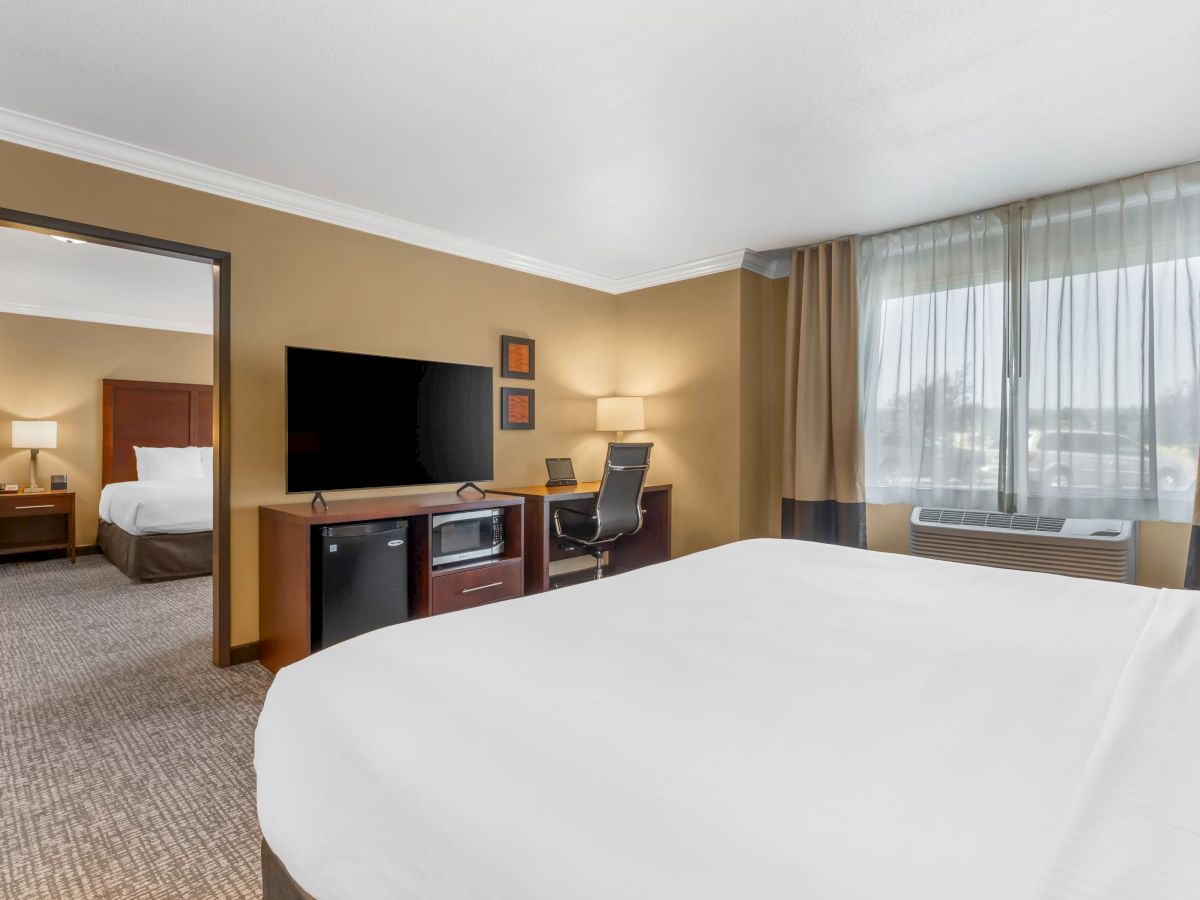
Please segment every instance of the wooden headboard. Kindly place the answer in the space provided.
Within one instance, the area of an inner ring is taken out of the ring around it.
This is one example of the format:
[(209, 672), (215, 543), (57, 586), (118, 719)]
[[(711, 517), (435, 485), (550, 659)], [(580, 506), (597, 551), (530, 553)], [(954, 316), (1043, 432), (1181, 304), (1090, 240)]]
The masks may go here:
[(137, 479), (134, 446), (163, 447), (212, 446), (213, 426), (213, 398), (211, 385), (203, 385), (104, 379), (103, 384), (103, 428), (102, 485)]

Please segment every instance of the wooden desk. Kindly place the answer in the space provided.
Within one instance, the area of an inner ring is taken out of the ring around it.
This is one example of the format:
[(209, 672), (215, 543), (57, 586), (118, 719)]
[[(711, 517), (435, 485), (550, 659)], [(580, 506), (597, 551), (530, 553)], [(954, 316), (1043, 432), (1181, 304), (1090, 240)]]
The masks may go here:
[[(571, 486), (550, 487), (539, 485), (493, 489), (489, 493), (519, 496), (525, 499), (524, 529), (525, 590), (528, 595), (550, 589), (550, 563), (562, 559), (576, 558), (585, 555), (580, 549), (562, 549), (553, 535), (553, 516), (555, 507), (560, 505), (591, 512), (601, 482), (593, 481)], [(610, 565), (620, 572), (671, 559), (671, 484), (645, 486), (642, 501), (644, 513), (642, 529), (635, 535), (619, 537), (610, 547)]]
[(0, 556), (51, 550), (65, 550), (72, 564), (76, 557), (75, 534), (75, 495), (73, 491), (47, 491), (37, 493), (16, 493), (0, 494)]

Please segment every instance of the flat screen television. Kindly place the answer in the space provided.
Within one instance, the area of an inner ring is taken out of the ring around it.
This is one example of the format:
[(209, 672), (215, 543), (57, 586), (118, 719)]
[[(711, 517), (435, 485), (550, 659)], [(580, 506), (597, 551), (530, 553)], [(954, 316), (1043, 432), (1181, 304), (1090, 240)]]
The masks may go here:
[(492, 369), (488, 367), (293, 347), (286, 347), (287, 492), (308, 492), (491, 480), (493, 476)]

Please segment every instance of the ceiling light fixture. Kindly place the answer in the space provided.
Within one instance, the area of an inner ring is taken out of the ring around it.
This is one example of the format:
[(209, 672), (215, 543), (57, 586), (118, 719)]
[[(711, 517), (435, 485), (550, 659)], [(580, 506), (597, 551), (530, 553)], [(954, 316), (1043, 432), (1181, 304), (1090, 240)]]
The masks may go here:
[(59, 235), (50, 235), (56, 240), (69, 244), (81, 244), (86, 243), (84, 240), (76, 238)]

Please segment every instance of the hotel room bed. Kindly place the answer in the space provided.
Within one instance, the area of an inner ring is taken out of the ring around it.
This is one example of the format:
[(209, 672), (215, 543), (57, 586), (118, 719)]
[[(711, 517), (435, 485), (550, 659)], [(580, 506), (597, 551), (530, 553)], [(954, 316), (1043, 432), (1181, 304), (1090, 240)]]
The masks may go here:
[(167, 448), (170, 454), (183, 448), (208, 450), (197, 473), (212, 473), (212, 389), (210, 385), (104, 379), (103, 386), (103, 452), (97, 547), (125, 575), (136, 580), (156, 580), (206, 575), (212, 573), (213, 482), (212, 478), (162, 478), (138, 468), (138, 448)]
[(603, 581), (387, 628), (332, 647), (280, 671), (269, 692), (255, 738), (267, 898), (437, 898), (441, 900), (611, 900), (615, 898), (734, 898), (1082, 900), (1200, 896), (1200, 600), (1188, 593), (990, 569), (801, 542), (757, 540), (722, 547)]
[(206, 575), (212, 572), (212, 531), (213, 481), (206, 479), (119, 482), (105, 485), (100, 496), (97, 543), (104, 555), (129, 577), (139, 580), (151, 580)]

